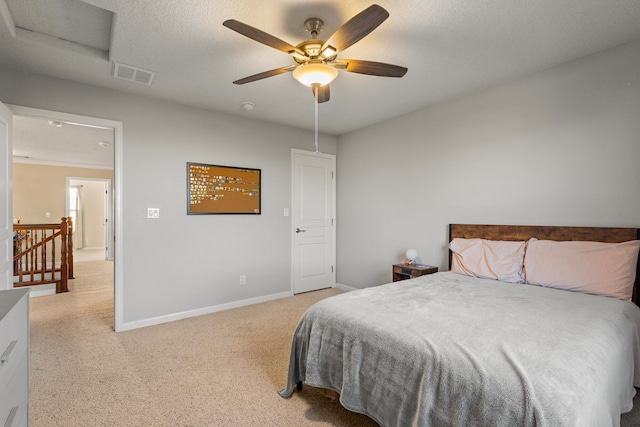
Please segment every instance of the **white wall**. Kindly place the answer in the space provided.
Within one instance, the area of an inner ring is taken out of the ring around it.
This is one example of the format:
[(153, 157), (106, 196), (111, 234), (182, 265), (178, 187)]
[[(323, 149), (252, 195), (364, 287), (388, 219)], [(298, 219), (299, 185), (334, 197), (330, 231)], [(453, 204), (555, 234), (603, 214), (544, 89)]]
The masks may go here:
[(83, 181), (84, 204), (83, 207), (84, 211), (85, 229), (85, 248), (105, 248), (105, 191), (105, 183), (94, 181)]
[(337, 282), (354, 288), (391, 282), (391, 265), (402, 260), (407, 248), (416, 248), (424, 263), (448, 268), (448, 223), (609, 226), (640, 227), (640, 42), (635, 42), (550, 69), (430, 108), (342, 136), (338, 140), (338, 213)]
[[(290, 292), (290, 218), (283, 216), (283, 208), (290, 207), (290, 148), (314, 150), (314, 133), (244, 118), (31, 74), (0, 69), (0, 101), (10, 104), (123, 121), (123, 224), (124, 321), (127, 327), (149, 319), (283, 293)], [(186, 165), (188, 161), (256, 168), (262, 168), (262, 215), (186, 215)], [(320, 146), (323, 152), (336, 154), (336, 137), (321, 136)], [(146, 218), (147, 207), (160, 207), (160, 218), (154, 221)], [(247, 285), (239, 285), (240, 274), (246, 275)]]
[(77, 229), (78, 223), (76, 221), (76, 234), (74, 237), (74, 247), (83, 248), (105, 248), (106, 243), (105, 240), (106, 227), (105, 218), (105, 190), (106, 181), (86, 180), (79, 180), (71, 179), (68, 184), (79, 186), (82, 193), (83, 202), (82, 206), (84, 223), (84, 232), (83, 241), (79, 241), (80, 234)]

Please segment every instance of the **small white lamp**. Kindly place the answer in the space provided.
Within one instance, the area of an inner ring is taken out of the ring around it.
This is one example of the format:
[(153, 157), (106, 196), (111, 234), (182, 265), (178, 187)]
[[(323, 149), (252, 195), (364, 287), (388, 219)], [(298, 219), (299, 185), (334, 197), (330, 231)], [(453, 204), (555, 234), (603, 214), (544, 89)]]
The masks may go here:
[(407, 260), (406, 264), (415, 264), (416, 260), (418, 255), (416, 250), (414, 249), (408, 249), (405, 254), (405, 256)]

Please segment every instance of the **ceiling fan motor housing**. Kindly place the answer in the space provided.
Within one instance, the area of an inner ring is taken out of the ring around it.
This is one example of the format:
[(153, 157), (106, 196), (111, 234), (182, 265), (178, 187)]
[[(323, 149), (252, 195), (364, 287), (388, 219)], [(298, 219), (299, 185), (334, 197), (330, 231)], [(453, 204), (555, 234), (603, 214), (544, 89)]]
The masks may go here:
[[(317, 39), (318, 34), (324, 30), (324, 24), (322, 20), (318, 18), (308, 18), (304, 24), (305, 29), (312, 36), (312, 40), (303, 41), (296, 46), (296, 48), (304, 52), (307, 56), (307, 58), (300, 58), (294, 57), (294, 60), (300, 64), (309, 62), (309, 60), (325, 60), (329, 58), (322, 50), (325, 41)], [(334, 52), (332, 49), (329, 53), (335, 56)]]
[[(312, 39), (314, 40), (303, 41), (295, 47), (305, 52), (309, 59), (317, 59), (321, 53), (321, 49), (324, 43), (324, 41), (316, 39)], [(308, 62), (308, 59), (298, 58), (294, 57), (294, 60), (299, 63)], [(325, 59), (324, 57), (320, 59)]]

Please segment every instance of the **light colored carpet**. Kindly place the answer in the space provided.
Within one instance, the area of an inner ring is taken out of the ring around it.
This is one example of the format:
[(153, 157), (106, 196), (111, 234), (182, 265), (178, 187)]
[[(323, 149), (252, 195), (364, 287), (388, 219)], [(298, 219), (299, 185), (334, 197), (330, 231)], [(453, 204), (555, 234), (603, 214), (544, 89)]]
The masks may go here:
[(81, 249), (74, 249), (73, 253), (74, 259), (74, 268), (76, 263), (82, 262), (99, 261), (104, 261), (106, 258), (105, 248), (83, 248)]
[(296, 325), (304, 310), (315, 302), (341, 291), (333, 289), (304, 294), (275, 301), (121, 333), (113, 333), (113, 302), (112, 263), (105, 261), (77, 263), (69, 293), (31, 299), (31, 382), (30, 423), (31, 427), (76, 426), (280, 426), (291, 425), (344, 426), (376, 426), (374, 422), (365, 416), (347, 411), (339, 405), (331, 402), (310, 386), (288, 399), (281, 398), (276, 391), (285, 385), (291, 337)]
[[(315, 302), (341, 291), (334, 289), (313, 292), (279, 300), (117, 334), (113, 332), (113, 299), (112, 262), (102, 261), (76, 264), (76, 279), (70, 282), (70, 293), (31, 299), (31, 386), (30, 423), (31, 427), (78, 426), (254, 426), (377, 426), (365, 416), (347, 411), (338, 404), (331, 403), (314, 388), (306, 386), (301, 393), (295, 392), (291, 399), (283, 399), (276, 392), (285, 384), (291, 336), (304, 310)], [(640, 398), (636, 397), (634, 411), (622, 416), (622, 426), (640, 426)]]

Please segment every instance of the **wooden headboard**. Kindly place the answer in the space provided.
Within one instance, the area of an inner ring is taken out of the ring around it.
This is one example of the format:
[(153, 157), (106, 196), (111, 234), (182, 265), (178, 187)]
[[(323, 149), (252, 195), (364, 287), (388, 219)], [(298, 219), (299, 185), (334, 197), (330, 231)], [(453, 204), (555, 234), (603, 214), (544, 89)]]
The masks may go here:
[[(529, 226), (507, 225), (449, 224), (449, 242), (454, 238), (480, 238), (490, 240), (525, 241), (533, 237), (542, 240), (567, 241), (597, 241), (609, 243), (618, 243), (633, 240), (640, 240), (640, 229), (636, 228), (585, 227), (563, 226)], [(640, 294), (640, 258), (637, 265), (635, 285), (632, 300), (638, 305)], [(451, 266), (451, 250), (449, 256), (449, 269)]]

